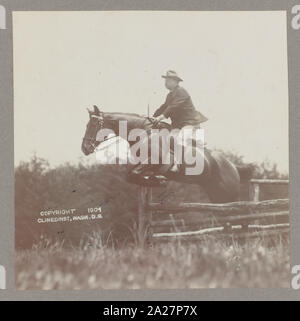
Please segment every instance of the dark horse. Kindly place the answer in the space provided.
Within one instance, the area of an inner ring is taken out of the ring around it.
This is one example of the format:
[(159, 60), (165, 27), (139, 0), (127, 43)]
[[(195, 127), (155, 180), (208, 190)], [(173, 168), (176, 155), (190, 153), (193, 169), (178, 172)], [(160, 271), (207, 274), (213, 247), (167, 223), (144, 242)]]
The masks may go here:
[[(238, 201), (240, 194), (240, 181), (244, 178), (250, 178), (251, 174), (251, 170), (249, 166), (237, 166), (223, 156), (222, 153), (205, 148), (204, 153), (204, 171), (199, 175), (186, 175), (182, 170), (177, 173), (173, 173), (167, 170), (164, 174), (167, 178), (176, 181), (201, 185), (207, 193), (211, 201), (215, 203), (220, 203)], [(100, 111), (98, 107), (94, 105), (94, 111), (89, 111), (89, 120), (83, 140), (82, 145), (82, 150), (85, 155), (93, 153), (95, 149), (101, 142), (97, 141), (97, 133), (102, 129), (111, 129), (118, 137), (119, 125), (119, 121), (127, 121), (127, 128), (128, 132), (132, 129), (140, 129), (149, 130), (153, 127), (153, 123), (149, 117), (141, 116), (137, 114), (125, 113), (108, 113)], [(165, 128), (170, 129), (171, 127), (168, 123), (160, 122), (157, 128), (160, 129)], [(129, 171), (128, 177), (130, 181), (131, 175)], [(149, 165), (152, 166), (161, 166), (159, 165)]]

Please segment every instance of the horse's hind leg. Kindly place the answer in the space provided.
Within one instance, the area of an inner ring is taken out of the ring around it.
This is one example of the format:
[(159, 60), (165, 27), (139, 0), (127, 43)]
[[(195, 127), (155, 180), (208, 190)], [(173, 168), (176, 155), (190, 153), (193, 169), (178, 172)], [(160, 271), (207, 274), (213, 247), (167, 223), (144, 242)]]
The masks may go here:
[(230, 189), (227, 188), (223, 182), (215, 182), (204, 187), (206, 192), (207, 192), (209, 198), (212, 203), (225, 203), (239, 201), (240, 194), (239, 190), (239, 186), (235, 186), (234, 188)]
[(212, 169), (212, 176), (207, 186), (205, 187), (213, 203), (223, 203), (230, 202), (239, 201), (240, 195), (240, 177), (237, 168), (220, 153), (219, 152), (215, 152), (211, 154), (214, 158), (216, 166)]

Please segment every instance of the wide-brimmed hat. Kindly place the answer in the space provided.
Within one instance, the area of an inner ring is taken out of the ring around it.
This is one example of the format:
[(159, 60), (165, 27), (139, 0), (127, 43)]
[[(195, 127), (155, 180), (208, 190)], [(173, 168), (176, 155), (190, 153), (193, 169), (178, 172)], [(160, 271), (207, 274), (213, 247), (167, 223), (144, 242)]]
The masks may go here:
[(170, 70), (166, 72), (166, 75), (162, 75), (162, 78), (170, 78), (177, 79), (179, 81), (183, 81), (183, 79), (181, 79), (175, 71), (171, 70)]

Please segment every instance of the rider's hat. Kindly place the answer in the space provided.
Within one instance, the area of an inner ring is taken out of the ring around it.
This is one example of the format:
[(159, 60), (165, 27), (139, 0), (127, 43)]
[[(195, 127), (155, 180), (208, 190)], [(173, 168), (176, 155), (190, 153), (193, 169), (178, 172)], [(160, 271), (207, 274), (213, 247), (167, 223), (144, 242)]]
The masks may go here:
[(166, 75), (162, 75), (162, 78), (170, 78), (177, 79), (178, 81), (182, 81), (184, 80), (180, 78), (176, 72), (177, 71), (169, 70), (166, 73)]

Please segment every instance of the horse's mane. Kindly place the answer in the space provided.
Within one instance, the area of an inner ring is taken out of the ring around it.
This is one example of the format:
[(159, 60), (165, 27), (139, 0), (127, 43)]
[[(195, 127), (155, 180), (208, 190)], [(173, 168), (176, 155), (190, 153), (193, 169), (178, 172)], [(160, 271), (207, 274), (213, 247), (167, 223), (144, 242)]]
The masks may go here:
[(143, 118), (148, 118), (147, 116), (138, 114), (136, 113), (132, 113), (116, 112), (104, 112), (104, 114), (118, 115), (129, 116), (133, 116)]
[[(141, 119), (147, 119), (150, 121), (155, 118), (150, 116), (149, 117), (145, 115), (141, 115), (136, 113), (132, 113), (116, 112), (104, 112), (104, 115), (107, 116), (121, 116), (125, 118), (127, 117), (131, 117)], [(159, 128), (169, 128), (171, 125), (169, 123), (162, 121), (158, 127)]]

